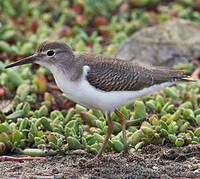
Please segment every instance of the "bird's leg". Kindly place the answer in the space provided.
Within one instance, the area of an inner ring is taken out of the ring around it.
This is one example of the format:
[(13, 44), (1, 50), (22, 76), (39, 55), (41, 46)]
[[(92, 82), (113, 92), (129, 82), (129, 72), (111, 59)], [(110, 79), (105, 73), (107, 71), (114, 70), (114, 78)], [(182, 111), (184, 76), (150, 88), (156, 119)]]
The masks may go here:
[(110, 116), (110, 113), (107, 114), (108, 120), (108, 130), (106, 134), (106, 136), (102, 145), (96, 157), (98, 158), (101, 157), (102, 154), (109, 139), (111, 134), (112, 134), (113, 127), (113, 123)]
[(114, 111), (121, 121), (122, 129), (123, 138), (124, 146), (124, 152), (127, 153), (128, 153), (128, 147), (126, 135), (126, 120), (122, 113), (116, 109), (114, 110), (116, 111)]

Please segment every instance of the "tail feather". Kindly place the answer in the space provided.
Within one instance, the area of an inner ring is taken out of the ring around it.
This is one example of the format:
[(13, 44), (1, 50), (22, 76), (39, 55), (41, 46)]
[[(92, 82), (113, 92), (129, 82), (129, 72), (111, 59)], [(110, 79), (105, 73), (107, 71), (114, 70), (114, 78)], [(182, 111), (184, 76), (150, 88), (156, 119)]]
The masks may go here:
[(179, 79), (179, 81), (184, 82), (197, 82), (199, 80), (195, 80), (187, 78), (183, 78)]
[(178, 74), (177, 72), (177, 77), (175, 77), (176, 82), (177, 81), (184, 82), (196, 82), (197, 80), (190, 79), (190, 76), (186, 74), (186, 72), (181, 70), (181, 72), (180, 70)]
[(157, 69), (153, 71), (153, 78), (155, 83), (161, 83), (169, 81), (170, 82), (195, 82), (195, 80), (190, 79), (190, 76), (186, 74), (187, 73), (183, 70), (167, 70)]

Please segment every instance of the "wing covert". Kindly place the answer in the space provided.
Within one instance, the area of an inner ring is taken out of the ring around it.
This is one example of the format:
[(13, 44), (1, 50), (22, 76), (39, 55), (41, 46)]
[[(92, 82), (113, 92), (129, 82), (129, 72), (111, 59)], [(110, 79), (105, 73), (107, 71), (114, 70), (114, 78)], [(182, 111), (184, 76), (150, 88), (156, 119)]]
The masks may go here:
[(90, 70), (88, 72), (86, 77), (88, 81), (90, 84), (98, 89), (109, 92), (110, 91), (134, 91), (142, 89), (151, 85), (152, 83), (152, 76), (147, 73), (142, 75), (142, 74), (131, 68), (128, 70), (122, 68), (124, 67), (118, 68), (108, 67), (98, 67), (90, 66)]

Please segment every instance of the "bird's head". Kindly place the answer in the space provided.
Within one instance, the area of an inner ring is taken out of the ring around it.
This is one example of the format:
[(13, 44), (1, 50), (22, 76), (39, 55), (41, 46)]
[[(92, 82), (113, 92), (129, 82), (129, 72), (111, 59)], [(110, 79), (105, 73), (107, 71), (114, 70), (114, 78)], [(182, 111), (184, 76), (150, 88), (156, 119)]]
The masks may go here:
[(70, 46), (69, 47), (66, 43), (55, 41), (46, 41), (40, 44), (40, 45), (34, 54), (11, 64), (8, 65), (4, 68), (10, 68), (15, 66), (19, 66), (24, 64), (33, 63), (39, 64), (44, 66), (50, 69), (56, 66), (61, 66), (61, 67), (71, 63), (74, 58), (74, 54)]

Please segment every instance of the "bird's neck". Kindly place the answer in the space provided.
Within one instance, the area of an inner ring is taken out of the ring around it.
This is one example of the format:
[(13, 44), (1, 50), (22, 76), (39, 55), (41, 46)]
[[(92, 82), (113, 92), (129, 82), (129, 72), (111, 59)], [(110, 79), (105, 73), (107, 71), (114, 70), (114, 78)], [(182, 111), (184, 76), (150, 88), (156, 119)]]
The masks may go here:
[(81, 65), (79, 65), (74, 63), (72, 64), (64, 64), (60, 65), (56, 64), (51, 66), (52, 67), (49, 67), (50, 70), (53, 74), (56, 80), (57, 77), (58, 78), (62, 78), (64, 80), (69, 80), (73, 81), (77, 80), (81, 77), (82, 71)]

